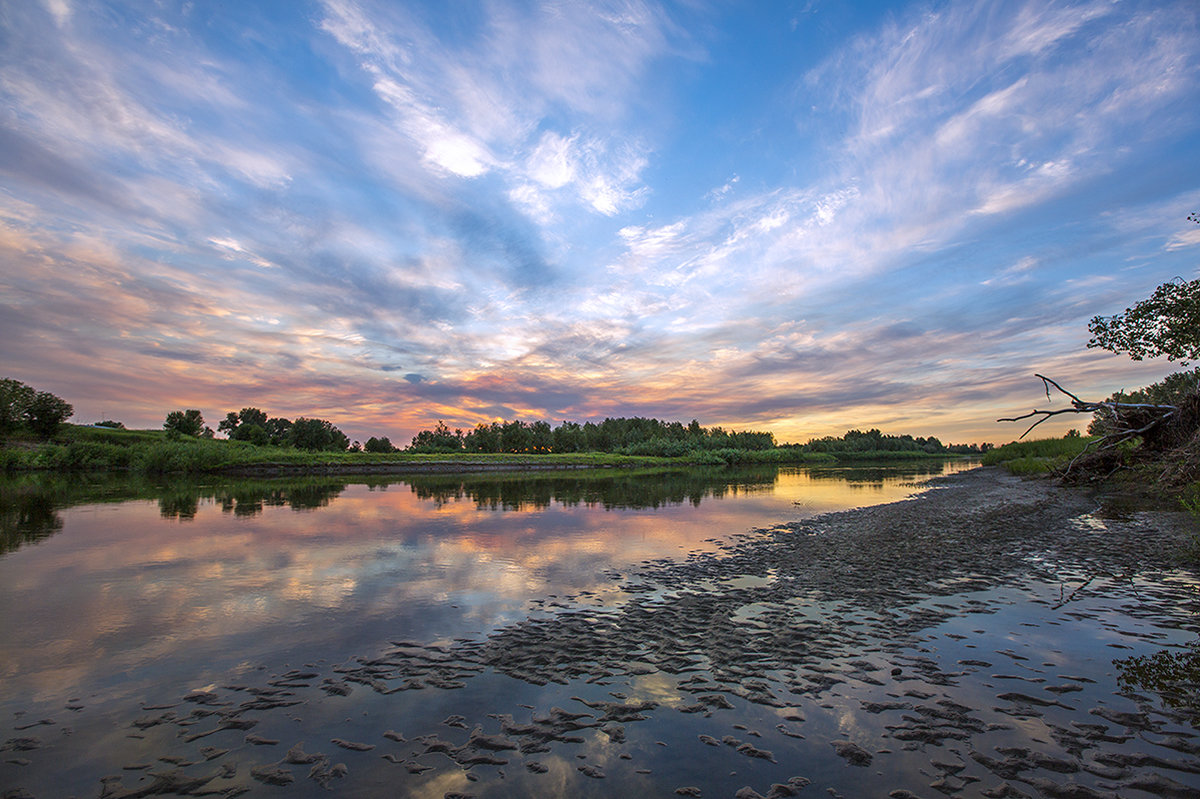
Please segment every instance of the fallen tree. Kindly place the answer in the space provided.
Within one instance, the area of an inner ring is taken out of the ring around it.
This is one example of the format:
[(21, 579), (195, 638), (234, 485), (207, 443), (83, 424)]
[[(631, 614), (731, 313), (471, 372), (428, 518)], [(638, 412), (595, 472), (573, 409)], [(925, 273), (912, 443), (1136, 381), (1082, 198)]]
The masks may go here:
[(1127, 403), (1110, 400), (1095, 402), (1082, 400), (1053, 380), (1040, 374), (1035, 374), (1043, 383), (1047, 399), (1052, 399), (1050, 392), (1051, 386), (1071, 399), (1071, 407), (1052, 410), (1034, 410), (1020, 416), (997, 419), (1001, 422), (1014, 422), (1032, 418), (1038, 418), (1019, 438), (1023, 438), (1040, 424), (1055, 416), (1071, 413), (1105, 413), (1110, 416), (1113, 431), (1102, 436), (1098, 441), (1104, 442), (1104, 446), (1113, 446), (1140, 436), (1145, 436), (1160, 425), (1176, 416), (1180, 410), (1179, 406), (1171, 404)]
[(1200, 394), (1191, 394), (1175, 404), (1124, 402), (1113, 399), (1096, 402), (1084, 400), (1064, 388), (1054, 380), (1040, 374), (1035, 374), (1042, 380), (1047, 399), (1051, 399), (1051, 387), (1070, 399), (1070, 406), (1051, 410), (1035, 409), (1019, 416), (997, 419), (1008, 422), (1036, 419), (1022, 434), (1021, 439), (1046, 420), (1065, 414), (1090, 414), (1104, 420), (1104, 433), (1091, 442), (1060, 471), (1061, 476), (1068, 476), (1077, 463), (1086, 463), (1090, 474), (1106, 476), (1125, 464), (1125, 459), (1116, 452), (1122, 443), (1137, 441), (1140, 452), (1162, 454), (1194, 445), (1200, 423)]

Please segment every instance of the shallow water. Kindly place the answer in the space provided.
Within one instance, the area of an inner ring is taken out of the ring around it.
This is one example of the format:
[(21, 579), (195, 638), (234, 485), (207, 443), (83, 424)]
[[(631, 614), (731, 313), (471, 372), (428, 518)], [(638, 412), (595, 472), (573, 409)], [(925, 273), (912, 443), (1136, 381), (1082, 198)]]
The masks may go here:
[[(705, 796), (731, 796), (744, 786), (810, 794), (885, 795), (892, 789), (967, 795), (996, 786), (1002, 758), (1030, 796), (1042, 774), (1072, 774), (1001, 750), (1056, 745), (1080, 723), (1076, 712), (1147, 713), (1136, 698), (1158, 671), (1177, 672), (1193, 638), (1188, 615), (1172, 616), (1168, 605), (1196, 589), (1185, 574), (1161, 575), (1153, 587), (1107, 579), (1063, 602), (1066, 582), (1041, 579), (980, 590), (969, 575), (946, 572), (947, 584), (929, 595), (863, 603), (852, 592), (777, 590), (789, 575), (769, 569), (711, 569), (700, 578), (678, 572), (769, 534), (755, 531), (830, 511), (898, 500), (913, 493), (919, 480), (970, 465), (954, 462), (910, 469), (701, 471), (637, 475), (429, 476), (389, 481), (317, 480), (203, 485), (11, 481), (0, 486), (4, 550), (0, 562), (0, 790), (22, 789), (33, 796), (126, 796), (158, 792), (373, 796), (669, 795), (693, 786)], [(1192, 740), (1193, 726), (1160, 701), (1166, 716), (1138, 722), (1137, 736)], [(1200, 788), (1193, 750), (1168, 747), (1174, 766), (1154, 766), (1180, 785)], [(762, 643), (785, 612), (788, 630), (812, 630), (817, 642)], [(1150, 591), (1155, 612), (1142, 619), (1127, 600)]]

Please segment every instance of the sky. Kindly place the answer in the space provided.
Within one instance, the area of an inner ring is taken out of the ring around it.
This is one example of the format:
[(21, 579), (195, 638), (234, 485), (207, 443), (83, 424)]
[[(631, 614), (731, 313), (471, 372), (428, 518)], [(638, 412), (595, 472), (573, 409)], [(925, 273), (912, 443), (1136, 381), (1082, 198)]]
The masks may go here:
[[(1121, 312), (1170, 279), (1200, 277), (1200, 169), (1200, 4), (1181, 2), (788, 2), (278, 0), (274, 2), (0, 0), (0, 373), (71, 401), (80, 424), (115, 418), (130, 427), (160, 427), (167, 411), (198, 407), (213, 427), (229, 411), (253, 405), (274, 416), (327, 418), (354, 439), (386, 435), (399, 445), (439, 420), (464, 429), (500, 419), (579, 421), (636, 415), (772, 432), (784, 443), (872, 427), (960, 443), (1015, 440), (1025, 427), (995, 420), (1049, 404), (1034, 373), (1046, 374), (1087, 400), (1152, 383), (1181, 367), (1087, 348), (1089, 318)], [(1088, 420), (1066, 415), (1038, 430), (1057, 435)]]

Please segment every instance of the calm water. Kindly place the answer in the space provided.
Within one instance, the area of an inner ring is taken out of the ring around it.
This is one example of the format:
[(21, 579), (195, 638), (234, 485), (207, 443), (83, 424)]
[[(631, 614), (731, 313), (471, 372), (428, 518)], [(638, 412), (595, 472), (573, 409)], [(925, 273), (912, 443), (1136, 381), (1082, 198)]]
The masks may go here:
[[(623, 680), (571, 679), (565, 687), (460, 664), (429, 677), (426, 660), (465, 642), (481, 642), (512, 626), (569, 618), (620, 606), (641, 563), (683, 560), (758, 529), (831, 511), (904, 499), (926, 478), (972, 465), (951, 462), (933, 466), (834, 470), (770, 469), (596, 475), (430, 476), (365, 482), (342, 479), (165, 485), (23, 478), (0, 483), (0, 741), (0, 790), (21, 788), (36, 797), (137, 795), (156, 780), (173, 779), (176, 795), (221, 790), (267, 795), (323, 795), (327, 785), (341, 795), (605, 795), (627, 791), (671, 796), (680, 785), (701, 786), (705, 796), (728, 795), (777, 760), (715, 746), (713, 771), (702, 769), (675, 744), (704, 736), (709, 712), (661, 714), (614, 732), (622, 712), (571, 737), (561, 725), (528, 752), (475, 747), (495, 760), (472, 763), (438, 750), (448, 742), (460, 747), (477, 724), (479, 734), (500, 734), (494, 712), (535, 720), (556, 706), (601, 717), (583, 703), (670, 696), (674, 681), (652, 672)], [(390, 691), (360, 664), (386, 654), (426, 681), (416, 690)], [(738, 701), (741, 729), (802, 729), (781, 710)], [(285, 761), (288, 748), (302, 742), (304, 751), (326, 753), (325, 773)], [(822, 721), (810, 713), (804, 736), (844, 734), (835, 715)], [(271, 785), (270, 768), (291, 772), (296, 780), (284, 789)], [(846, 764), (833, 755), (810, 775), (845, 771)], [(269, 702), (251, 722), (239, 708), (255, 698)], [(336, 741), (375, 747), (359, 752)]]

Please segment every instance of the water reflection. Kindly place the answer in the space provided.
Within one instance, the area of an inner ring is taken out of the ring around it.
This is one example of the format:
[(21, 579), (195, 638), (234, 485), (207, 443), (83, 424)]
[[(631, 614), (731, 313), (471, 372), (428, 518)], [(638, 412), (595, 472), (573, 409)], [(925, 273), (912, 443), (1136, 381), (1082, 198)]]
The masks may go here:
[(199, 663), (215, 668), (284, 651), (305, 650), (312, 654), (398, 634), (429, 640), (483, 632), (527, 613), (531, 602), (553, 595), (590, 595), (600, 601), (613, 590), (613, 573), (650, 560), (713, 549), (719, 540), (767, 524), (911, 494), (913, 480), (958, 464), (879, 472), (763, 468), (501, 475), (432, 475), (364, 479), (324, 477), (286, 480), (152, 481), (116, 477), (33, 475), (0, 479), (0, 606), (23, 608), (23, 617), (0, 614), (0, 676), (31, 692), (81, 690), (127, 669), (145, 669), (143, 680), (172, 663), (185, 670)]
[[(208, 504), (236, 517), (255, 517), (271, 507), (310, 511), (328, 506), (351, 485), (365, 486), (368, 491), (384, 491), (391, 487), (408, 487), (415, 496), (440, 510), (462, 502), (472, 502), (477, 509), (495, 511), (543, 511), (554, 506), (599, 508), (607, 511), (651, 509), (687, 505), (698, 508), (706, 498), (714, 499), (791, 491), (802, 504), (810, 504), (816, 495), (827, 499), (816, 503), (821, 511), (900, 498), (916, 481), (974, 465), (961, 461), (840, 468), (798, 469), (771, 467), (664, 469), (630, 471), (590, 470), (558, 473), (468, 474), (436, 474), (381, 477), (314, 477), (263, 479), (219, 479), (201, 483), (193, 479), (153, 480), (123, 475), (80, 475), (32, 474), (0, 477), (0, 556), (60, 532), (64, 524), (58, 511), (79, 505), (144, 500), (156, 500), (162, 518), (183, 521), (194, 520)], [(848, 499), (854, 492), (872, 495)]]
[(518, 474), (505, 476), (487, 475), (422, 475), (405, 479), (419, 498), (430, 500), (440, 507), (452, 502), (468, 499), (481, 509), (513, 511), (544, 510), (552, 505), (597, 507), (606, 510), (655, 508), (688, 504), (698, 507), (705, 498), (720, 498), (741, 492), (769, 492), (779, 480), (778, 467), (735, 469), (705, 468), (675, 470), (643, 470), (628, 472), (595, 471), (533, 476)]
[(56, 510), (56, 503), (50, 493), (27, 485), (14, 484), (0, 487), (0, 555), (15, 551), (24, 544), (37, 542), (62, 530), (63, 522)]
[(1166, 649), (1150, 654), (1114, 660), (1120, 687), (1126, 691), (1150, 691), (1158, 694), (1167, 705), (1200, 715), (1200, 698), (1197, 694), (1197, 688), (1200, 684), (1200, 644), (1194, 643), (1186, 648)]
[(314, 510), (326, 506), (345, 489), (348, 483), (344, 481), (314, 480), (293, 480), (283, 481), (239, 481), (231, 484), (202, 488), (193, 484), (179, 483), (163, 487), (158, 500), (161, 515), (165, 518), (184, 520), (194, 519), (202, 501), (212, 502), (224, 512), (240, 517), (252, 517), (260, 514), (268, 507), (286, 507), (296, 510)]

